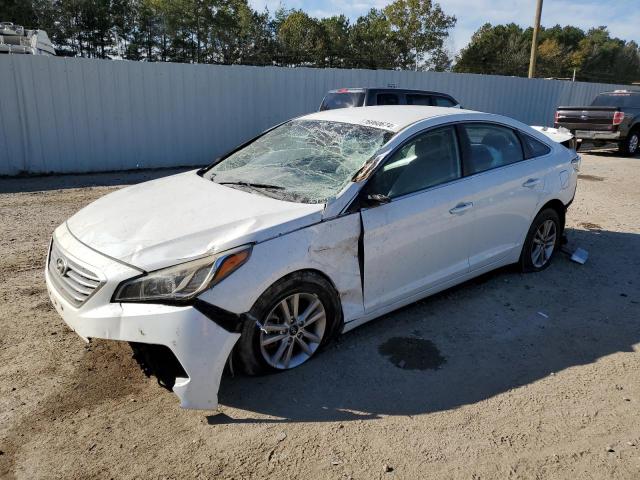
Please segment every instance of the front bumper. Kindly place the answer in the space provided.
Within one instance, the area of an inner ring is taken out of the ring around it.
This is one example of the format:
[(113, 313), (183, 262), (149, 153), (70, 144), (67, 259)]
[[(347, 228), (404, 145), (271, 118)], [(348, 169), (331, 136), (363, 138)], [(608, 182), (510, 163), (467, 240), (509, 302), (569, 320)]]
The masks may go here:
[(176, 306), (136, 303), (111, 303), (111, 296), (119, 283), (123, 280), (141, 273), (131, 267), (104, 256), (90, 249), (72, 236), (66, 226), (62, 225), (56, 230), (54, 237), (57, 247), (76, 262), (82, 264), (104, 278), (105, 284), (84, 303), (78, 307), (71, 304), (55, 287), (48, 268), (45, 273), (48, 292), (54, 306), (67, 325), (85, 340), (96, 338), (165, 346), (171, 350), (187, 374), (187, 378), (176, 378), (172, 391), (179, 397), (182, 408), (201, 409), (215, 409), (218, 403), (217, 396), (220, 381), (226, 361), (240, 335), (226, 330), (192, 306)]

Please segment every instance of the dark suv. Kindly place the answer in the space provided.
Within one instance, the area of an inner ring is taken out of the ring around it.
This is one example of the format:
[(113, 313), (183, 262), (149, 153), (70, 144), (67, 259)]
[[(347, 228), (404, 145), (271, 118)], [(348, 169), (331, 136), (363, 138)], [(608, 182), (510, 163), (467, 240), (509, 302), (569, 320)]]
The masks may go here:
[(438, 92), (392, 88), (340, 88), (342, 89), (331, 90), (326, 94), (319, 108), (320, 111), (333, 109), (380, 105), (419, 105), (449, 107), (461, 108), (460, 104), (454, 98), (447, 94)]
[(604, 92), (597, 95), (590, 106), (561, 106), (557, 109), (554, 122), (556, 127), (560, 126), (569, 129), (576, 137), (582, 150), (616, 147), (625, 155), (634, 155), (640, 153), (640, 91), (617, 90), (610, 92)]

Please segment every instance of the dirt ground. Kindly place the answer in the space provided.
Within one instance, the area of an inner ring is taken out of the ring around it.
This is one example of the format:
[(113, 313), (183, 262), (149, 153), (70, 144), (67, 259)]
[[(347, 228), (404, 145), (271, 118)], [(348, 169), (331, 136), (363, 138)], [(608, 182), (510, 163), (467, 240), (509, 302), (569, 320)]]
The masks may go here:
[(181, 411), (176, 397), (142, 374), (125, 343), (97, 341), (88, 346), (67, 328), (49, 304), (43, 279), (43, 265), (50, 236), (55, 227), (85, 204), (121, 186), (171, 172), (7, 179), (0, 181), (0, 478), (145, 478), (492, 479), (497, 478), (640, 479), (640, 160), (585, 154), (576, 199), (568, 214), (569, 244), (589, 250), (589, 261), (582, 267), (561, 254), (544, 273), (521, 275), (508, 267), (395, 312), (346, 334), (310, 363), (291, 372), (259, 378), (226, 377), (221, 384), (219, 412)]

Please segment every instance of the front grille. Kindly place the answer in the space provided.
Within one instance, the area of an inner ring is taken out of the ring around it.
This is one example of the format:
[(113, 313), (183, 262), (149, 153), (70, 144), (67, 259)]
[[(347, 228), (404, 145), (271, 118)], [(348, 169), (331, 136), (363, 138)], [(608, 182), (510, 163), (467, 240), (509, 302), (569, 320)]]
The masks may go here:
[(61, 252), (54, 242), (51, 248), (48, 267), (50, 273), (50, 277), (60, 294), (64, 296), (70, 303), (77, 307), (81, 305), (102, 286), (102, 282), (97, 275), (88, 269), (79, 265), (70, 259)]

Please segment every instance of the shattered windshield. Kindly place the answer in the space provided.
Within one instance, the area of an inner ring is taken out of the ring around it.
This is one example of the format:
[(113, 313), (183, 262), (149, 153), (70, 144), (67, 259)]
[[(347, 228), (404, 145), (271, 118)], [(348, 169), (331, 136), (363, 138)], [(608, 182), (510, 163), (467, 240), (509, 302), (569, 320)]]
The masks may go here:
[(377, 128), (353, 124), (316, 120), (292, 120), (272, 130), (245, 147), (233, 153), (210, 169), (205, 176), (215, 182), (285, 200), (307, 203), (323, 203), (330, 197), (338, 193), (366, 161), (392, 137), (392, 132)]

